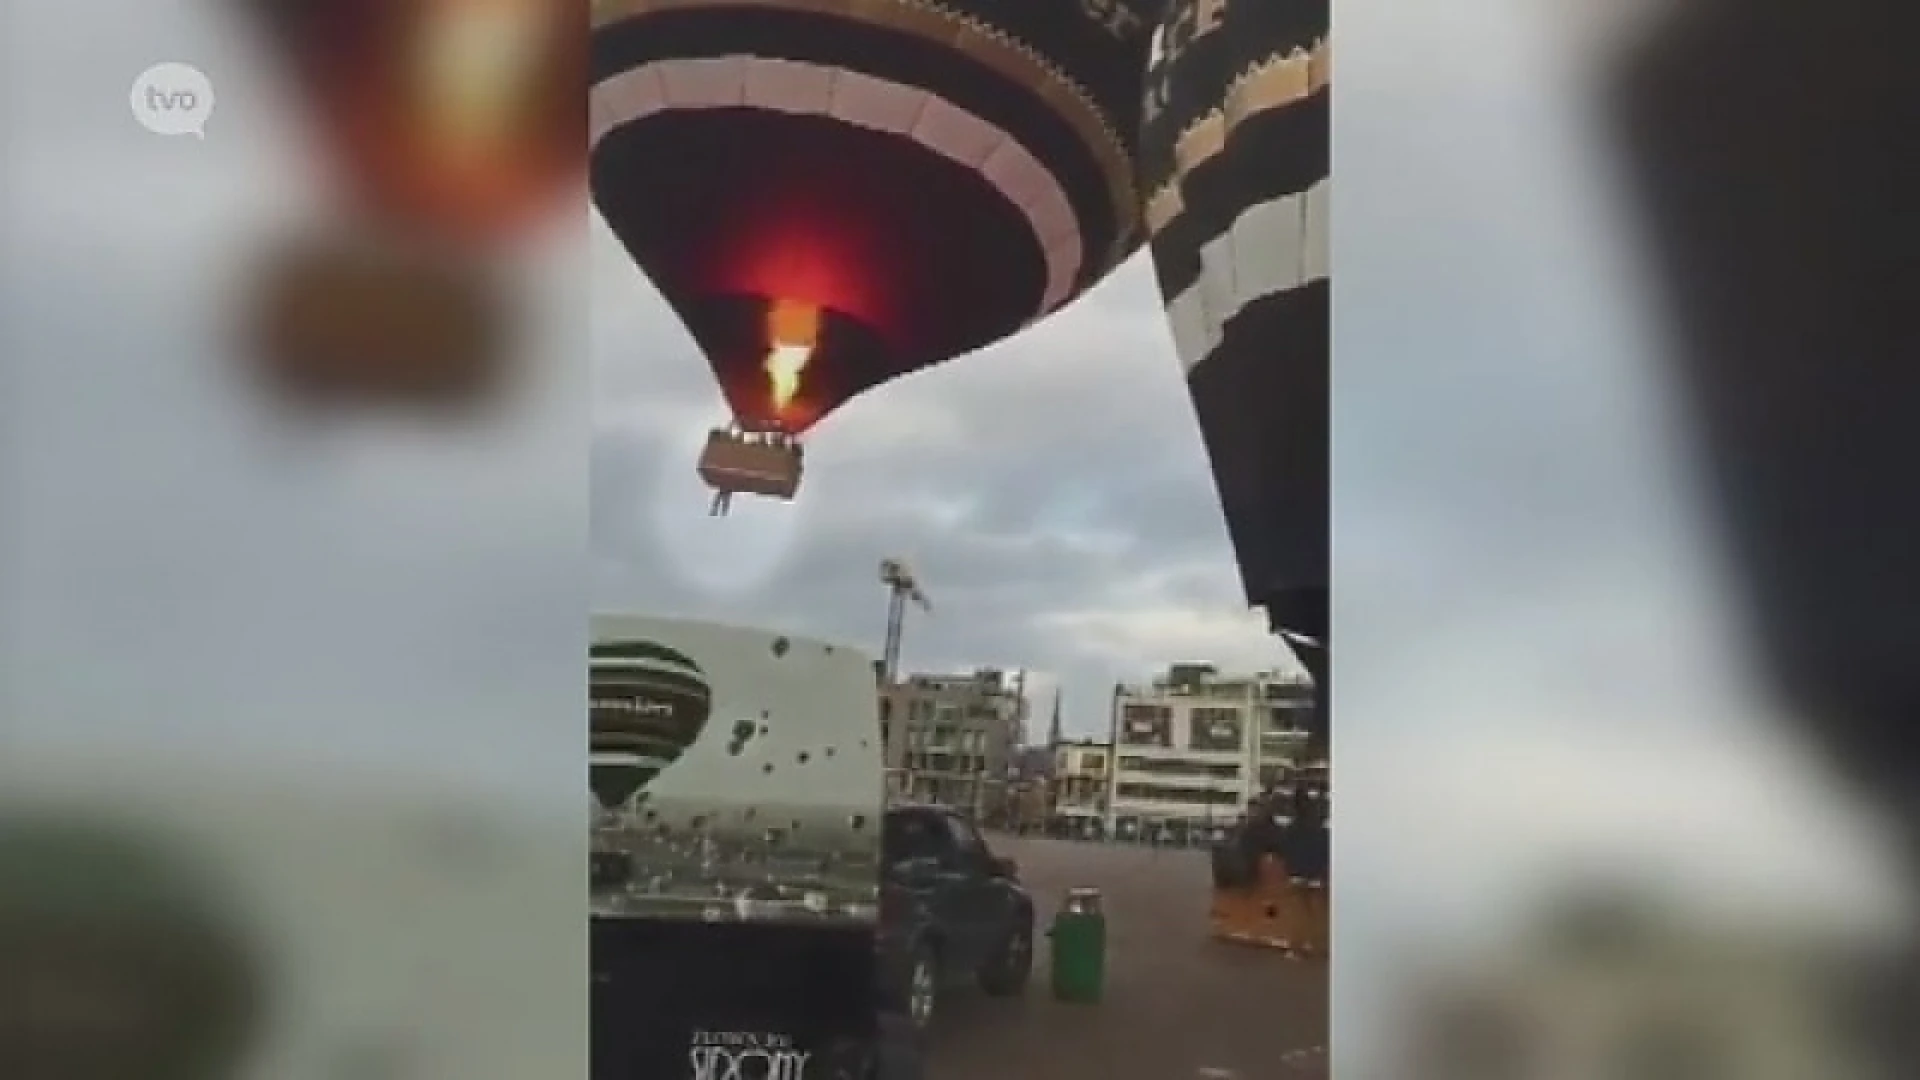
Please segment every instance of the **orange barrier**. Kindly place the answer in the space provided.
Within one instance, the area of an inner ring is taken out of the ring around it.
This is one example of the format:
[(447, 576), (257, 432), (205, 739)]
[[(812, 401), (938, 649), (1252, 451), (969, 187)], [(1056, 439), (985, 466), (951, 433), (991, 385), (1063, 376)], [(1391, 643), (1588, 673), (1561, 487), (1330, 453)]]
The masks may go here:
[(1279, 949), (1297, 957), (1325, 957), (1330, 946), (1329, 892), (1326, 885), (1293, 881), (1281, 860), (1269, 855), (1261, 859), (1257, 883), (1249, 889), (1215, 889), (1210, 916), (1211, 931), (1215, 939)]

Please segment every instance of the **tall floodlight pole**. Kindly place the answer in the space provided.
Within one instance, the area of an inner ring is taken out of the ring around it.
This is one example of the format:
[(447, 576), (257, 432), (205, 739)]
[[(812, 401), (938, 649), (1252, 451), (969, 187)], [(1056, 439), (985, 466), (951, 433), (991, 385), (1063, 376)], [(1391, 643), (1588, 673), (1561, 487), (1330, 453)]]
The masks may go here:
[(1017, 670), (1014, 681), (1014, 707), (1012, 731), (1012, 741), (1016, 747), (1024, 747), (1030, 737), (1027, 727), (1028, 712), (1027, 681), (1028, 672), (1025, 668)]
[(910, 601), (927, 613), (932, 611), (932, 605), (904, 560), (889, 558), (881, 562), (879, 570), (880, 581), (889, 589), (889, 603), (881, 673), (883, 685), (891, 685), (896, 679), (906, 605)]

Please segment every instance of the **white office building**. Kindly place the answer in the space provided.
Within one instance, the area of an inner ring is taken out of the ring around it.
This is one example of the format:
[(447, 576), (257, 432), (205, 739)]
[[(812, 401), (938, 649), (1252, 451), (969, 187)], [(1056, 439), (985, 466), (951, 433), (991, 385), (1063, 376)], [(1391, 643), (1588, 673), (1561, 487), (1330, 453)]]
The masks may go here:
[(971, 673), (955, 675), (916, 674), (879, 690), (882, 739), (886, 754), (889, 796), (912, 801), (938, 803), (968, 810), (984, 818), (1003, 813), (1018, 751), (1024, 739), (1027, 706), (1022, 677), (985, 667)]
[(1111, 785), (1112, 746), (1104, 741), (1084, 740), (1059, 741), (1052, 749), (1050, 816), (1055, 827), (1082, 834), (1105, 825)]
[(1108, 831), (1123, 838), (1156, 835), (1185, 838), (1197, 830), (1217, 831), (1231, 824), (1257, 794), (1270, 788), (1285, 786), (1294, 769), (1304, 765), (1312, 687), (1304, 673), (1262, 672), (1249, 675), (1223, 675), (1211, 665), (1179, 664), (1148, 685), (1115, 687), (1112, 718), (1112, 758), (1106, 814)]

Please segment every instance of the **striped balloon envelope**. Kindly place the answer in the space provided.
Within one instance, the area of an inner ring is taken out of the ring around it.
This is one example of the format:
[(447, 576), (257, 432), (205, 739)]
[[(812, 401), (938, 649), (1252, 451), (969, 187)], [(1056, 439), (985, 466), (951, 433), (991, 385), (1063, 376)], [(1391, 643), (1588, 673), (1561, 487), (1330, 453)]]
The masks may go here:
[(706, 355), (738, 426), (798, 436), (853, 396), (880, 383), (995, 342), (1074, 299), (1141, 244), (1133, 163), (1148, 42), (1164, 0), (604, 0), (595, 4), (591, 47), (590, 178), (593, 201), (610, 229), (679, 314)]
[(590, 650), (589, 685), (589, 717), (590, 783), (596, 799), (609, 810), (624, 806), (652, 780), (681, 757), (705, 729), (711, 713), (711, 692), (700, 666), (677, 650), (647, 641), (594, 642)]
[(1330, 553), (1330, 293), (1328, 255), (1330, 124), (1329, 0), (1173, 0), (1155, 39), (1138, 163), (1155, 267), (1249, 599), (1294, 641), (1324, 646), (1328, 629)]

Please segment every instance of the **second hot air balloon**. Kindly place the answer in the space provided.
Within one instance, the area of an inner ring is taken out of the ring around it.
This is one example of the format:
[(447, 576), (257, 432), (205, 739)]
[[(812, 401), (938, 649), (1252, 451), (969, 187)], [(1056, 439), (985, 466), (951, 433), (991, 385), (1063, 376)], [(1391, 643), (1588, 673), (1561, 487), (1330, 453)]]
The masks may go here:
[(1315, 732), (1324, 744), (1330, 663), (1330, 321), (1329, 200), (1331, 69), (1329, 0), (1175, 0), (1166, 13), (1149, 78), (1140, 163), (1153, 258), (1248, 597), (1292, 643), (1316, 681)]
[(606, 223), (684, 321), (710, 362), (734, 422), (712, 440), (701, 470), (723, 499), (734, 490), (790, 498), (799, 480), (798, 437), (848, 399), (882, 382), (995, 342), (1065, 304), (1106, 274), (1139, 244), (1133, 158), (1148, 43), (1162, 0), (606, 0), (594, 7), (590, 109), (591, 193)]
[(699, 666), (677, 650), (646, 641), (597, 642), (591, 646), (589, 675), (590, 783), (597, 801), (609, 811), (625, 806), (658, 775), (680, 758), (705, 729), (711, 713), (711, 691)]

